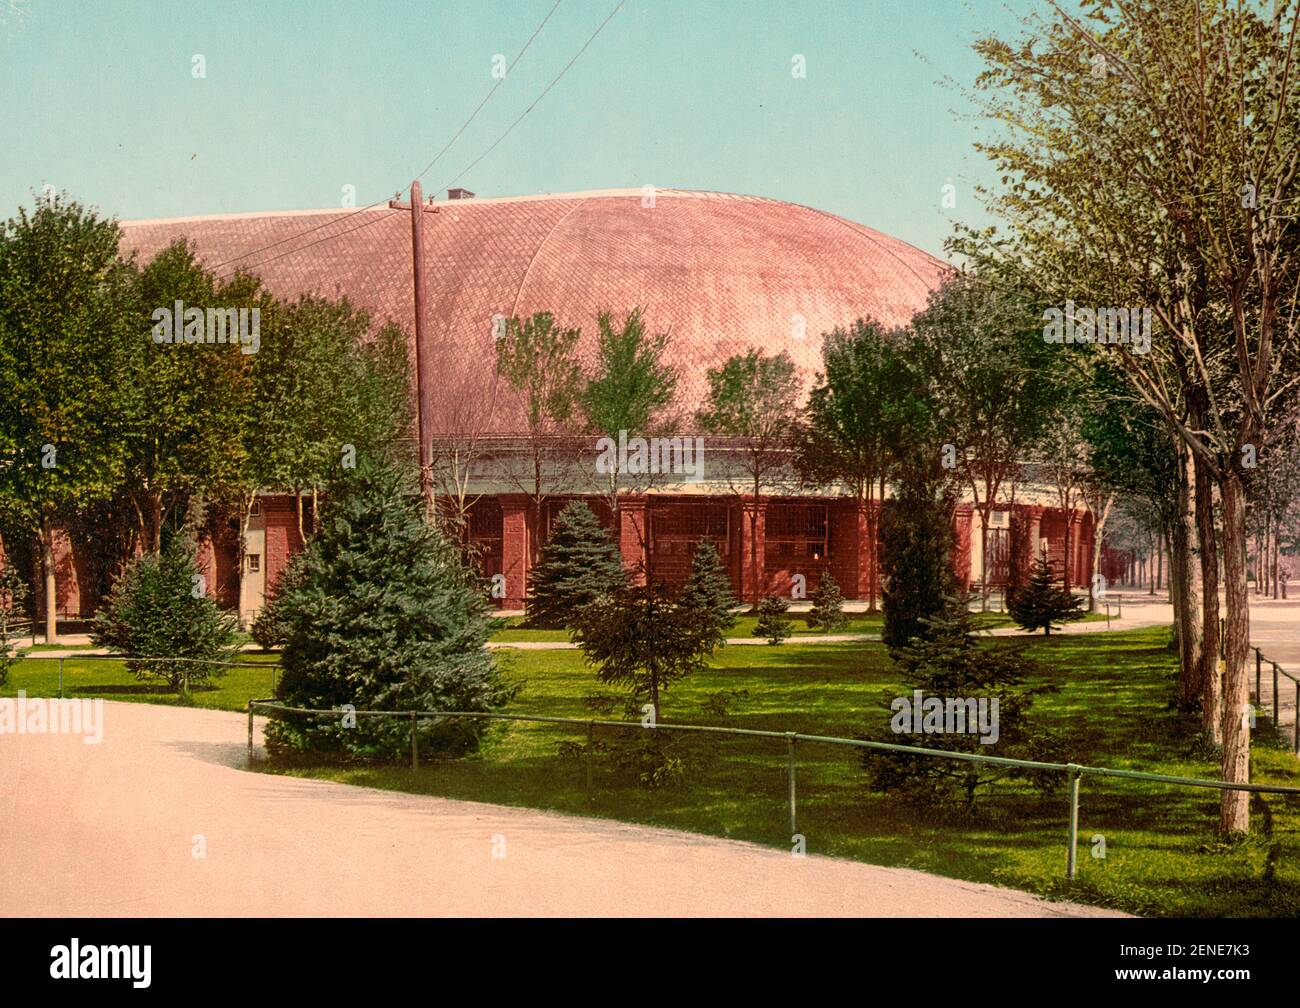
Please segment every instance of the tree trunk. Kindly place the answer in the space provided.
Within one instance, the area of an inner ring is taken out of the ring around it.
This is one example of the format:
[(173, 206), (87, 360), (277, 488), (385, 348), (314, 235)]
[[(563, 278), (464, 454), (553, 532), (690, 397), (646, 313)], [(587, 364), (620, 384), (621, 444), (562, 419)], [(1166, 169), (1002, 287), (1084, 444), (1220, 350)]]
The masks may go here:
[(257, 490), (255, 487), (243, 503), (239, 518), (238, 539), (236, 555), (238, 572), (237, 589), (238, 594), (236, 610), (241, 629), (247, 630), (250, 621), (245, 619), (245, 607), (243, 590), (246, 579), (246, 547), (251, 509), (257, 498)]
[[(1226, 593), (1226, 636), (1223, 705), (1223, 779), (1235, 783), (1249, 782), (1250, 737), (1248, 716), (1249, 680), (1247, 669), (1250, 628), (1249, 605), (1246, 576), (1246, 500), (1245, 489), (1238, 474), (1228, 468), (1220, 485), (1223, 508), (1224, 577)], [(1249, 792), (1224, 790), (1221, 797), (1220, 832), (1229, 835), (1249, 832)]]
[[(1172, 638), (1172, 646), (1182, 655), (1183, 650), (1184, 630), (1187, 619), (1184, 574), (1182, 566), (1177, 563), (1174, 556), (1174, 532), (1172, 524), (1162, 536), (1162, 542), (1168, 558), (1166, 579), (1168, 586), (1168, 592), (1174, 617)], [(1181, 660), (1177, 693), (1179, 706), (1183, 708), (1183, 687), (1184, 675)]]
[(879, 520), (882, 513), (886, 486), (886, 479), (883, 473), (879, 478), (879, 508), (872, 508), (871, 480), (868, 481), (867, 518), (869, 545), (868, 555), (869, 571), (868, 583), (869, 599), (868, 613), (878, 613), (877, 603), (879, 579)]
[(752, 508), (749, 515), (750, 529), (750, 550), (752, 589), (752, 608), (754, 612), (758, 611), (760, 600), (759, 569), (757, 535), (757, 528), (759, 493), (759, 486), (756, 479)]
[(1114, 493), (1109, 493), (1101, 512), (1101, 516), (1099, 521), (1094, 518), (1092, 553), (1092, 576), (1089, 580), (1088, 590), (1089, 594), (1089, 612), (1097, 612), (1097, 601), (1095, 589), (1096, 578), (1100, 570), (1101, 555), (1105, 529), (1115, 498)]
[[(1280, 577), (1280, 536), (1275, 532), (1272, 538), (1271, 546), (1272, 558), (1271, 566), (1272, 570), (1272, 583), (1273, 587), (1272, 598), (1277, 599), (1281, 598)], [(1275, 527), (1280, 528), (1281, 517), (1280, 514), (1274, 523)]]
[(1202, 638), (1200, 670), (1198, 674), (1202, 707), (1202, 726), (1207, 741), (1216, 746), (1222, 744), (1223, 705), (1221, 676), (1219, 670), (1219, 550), (1215, 532), (1213, 483), (1206, 467), (1193, 459), (1197, 545), (1201, 569), (1202, 595)]
[[(52, 523), (48, 516), (43, 518), (39, 537), (40, 541), (45, 599), (45, 635), (47, 644), (57, 643), (57, 589), (53, 540), (54, 534)], [(36, 633), (33, 629), (33, 644)]]
[(1255, 593), (1258, 597), (1262, 592), (1263, 560), (1266, 540), (1267, 520), (1267, 513), (1258, 527), (1254, 543), (1254, 585)]
[(161, 549), (162, 503), (162, 494), (160, 489), (150, 489), (147, 493), (148, 512), (150, 526), (148, 531), (150, 552), (157, 554)]
[(987, 612), (989, 595), (988, 574), (988, 525), (991, 512), (991, 503), (985, 509), (977, 509), (981, 519), (981, 612)]
[(529, 531), (528, 540), (528, 556), (530, 569), (535, 568), (540, 558), (540, 540), (542, 524), (542, 513), (544, 498), (542, 461), (540, 453), (535, 450), (533, 459), (534, 471), (533, 504), (533, 516), (532, 527)]
[(1071, 529), (1072, 525), (1072, 514), (1068, 506), (1063, 508), (1064, 520), (1063, 565), (1063, 586), (1067, 593), (1071, 589), (1070, 576), (1070, 558), (1072, 543)]
[(1177, 693), (1178, 706), (1185, 711), (1193, 709), (1200, 696), (1199, 674), (1201, 667), (1202, 631), (1201, 612), (1201, 566), (1196, 544), (1194, 509), (1191, 490), (1190, 463), (1186, 446), (1178, 444), (1179, 464), (1177, 468), (1177, 505), (1170, 541), (1171, 587), (1176, 584), (1181, 603), (1179, 617), (1180, 672)]

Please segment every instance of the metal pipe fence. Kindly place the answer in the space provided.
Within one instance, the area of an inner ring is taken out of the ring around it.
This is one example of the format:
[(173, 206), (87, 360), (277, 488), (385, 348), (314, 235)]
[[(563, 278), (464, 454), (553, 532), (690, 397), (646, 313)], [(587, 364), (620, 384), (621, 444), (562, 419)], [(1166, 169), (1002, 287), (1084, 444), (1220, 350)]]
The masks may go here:
[(796, 779), (798, 742), (901, 753), (981, 764), (1006, 766), (1060, 772), (1066, 776), (1069, 794), (1066, 864), (1066, 878), (1076, 878), (1079, 811), (1081, 782), (1085, 776), (1148, 781), (1185, 787), (1300, 796), (1300, 787), (1232, 782), (1082, 765), (1033, 761), (988, 755), (954, 752), (892, 743), (790, 732), (664, 723), (646, 726), (637, 721), (565, 718), (535, 715), (453, 711), (386, 711), (301, 708), (285, 705), (268, 698), (247, 702), (247, 758), (250, 769), (254, 764), (254, 716), (257, 711), (292, 714), (340, 716), (393, 717), (410, 719), (411, 769), (419, 767), (418, 728), (419, 720), (457, 718), (552, 724), (586, 729), (588, 743), (585, 760), (586, 789), (590, 800), (592, 792), (592, 763), (594, 756), (591, 745), (595, 727), (724, 735), (757, 738), (784, 739), (787, 745), (787, 799), (790, 833), (797, 833)]
[(1300, 678), (1282, 668), (1277, 662), (1265, 659), (1259, 647), (1251, 647), (1255, 654), (1256, 667), (1255, 690), (1255, 699), (1257, 704), (1264, 706), (1262, 691), (1262, 667), (1266, 662), (1272, 666), (1272, 720), (1275, 730), (1279, 736), (1284, 738), (1280, 718), (1280, 703), (1279, 676), (1283, 676), (1291, 680), (1294, 688), (1295, 714), (1291, 744), (1293, 752), (1300, 756)]
[[(276, 688), (278, 664), (231, 662), (174, 657), (140, 657), (121, 655), (86, 654), (70, 656), (25, 655), (23, 661), (58, 661), (58, 699), (64, 699), (64, 661), (94, 661), (135, 662), (164, 662), (188, 664), (198, 664), (212, 667), (233, 668), (253, 668), (271, 671), (271, 689), (273, 693)], [(183, 685), (183, 690), (187, 695), (189, 691), (188, 676)]]

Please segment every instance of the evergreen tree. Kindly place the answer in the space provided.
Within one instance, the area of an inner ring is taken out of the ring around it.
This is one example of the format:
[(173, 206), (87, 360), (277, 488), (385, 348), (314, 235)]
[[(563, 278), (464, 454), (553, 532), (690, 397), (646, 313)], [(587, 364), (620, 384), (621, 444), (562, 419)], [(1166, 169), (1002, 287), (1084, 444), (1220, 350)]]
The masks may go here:
[[(890, 702), (890, 727), (864, 736), (870, 740), (933, 749), (1049, 762), (1060, 761), (1059, 743), (1050, 733), (1033, 731), (1027, 716), (1036, 694), (1055, 691), (1055, 686), (1027, 686), (1029, 677), (1038, 673), (1038, 666), (1018, 651), (1004, 646), (986, 646), (978, 643), (968, 599), (949, 596), (938, 616), (925, 618), (925, 631), (890, 654), (902, 668), (906, 694)], [(958, 801), (970, 805), (981, 790), (998, 781), (1011, 778), (1026, 780), (1044, 792), (1059, 785), (1059, 777), (1052, 772), (950, 760), (902, 752), (863, 750), (862, 761), (874, 790), (897, 790), (919, 805)], [(926, 704), (937, 699), (943, 701), (941, 709), (946, 712), (949, 701), (985, 701), (984, 721), (966, 704), (959, 719), (948, 724)], [(922, 715), (920, 732), (914, 714), (919, 691)]]
[(266, 651), (281, 647), (288, 638), (290, 627), (285, 619), (280, 602), (283, 596), (291, 590), (295, 582), (301, 575), (303, 553), (298, 553), (292, 558), (276, 583), (268, 592), (263, 605), (250, 627), (250, 637)]
[(790, 605), (785, 599), (776, 596), (767, 596), (760, 603), (758, 609), (758, 617), (752, 636), (767, 638), (769, 644), (777, 645), (783, 642), (790, 634), (793, 624), (785, 615)]
[(619, 552), (591, 510), (580, 501), (568, 505), (558, 516), (550, 539), (542, 549), (540, 561), (530, 574), (529, 595), (526, 606), (528, 626), (540, 628), (561, 628), (572, 624), (583, 607), (607, 595), (626, 583), (626, 577)]
[(24, 620), (23, 614), (28, 591), (27, 585), (18, 570), (11, 561), (6, 561), (0, 572), (0, 686), (6, 684), (11, 666), (23, 657), (23, 652), (11, 644), (11, 638), (21, 636), (14, 623), (21, 625)]
[(843, 597), (830, 571), (825, 571), (822, 575), (807, 622), (810, 627), (820, 627), (827, 633), (833, 633), (847, 625), (848, 619), (843, 610)]
[(125, 662), (138, 679), (161, 677), (174, 689), (188, 690), (190, 684), (224, 672), (221, 662), (231, 662), (237, 655), (235, 614), (223, 612), (209, 594), (198, 567), (194, 536), (188, 533), (174, 536), (159, 553), (144, 554), (131, 562), (112, 586), (105, 604), (94, 617), (92, 635), (94, 643), (136, 658), (192, 659), (180, 661)]
[[(485, 712), (501, 706), (512, 695), (486, 647), (489, 623), (482, 585), (464, 563), (458, 549), (424, 520), (422, 501), (407, 474), (395, 466), (368, 462), (343, 472), (332, 482), (318, 528), (301, 556), (300, 566), (278, 600), (279, 612), (288, 627), (277, 699), (291, 706), (334, 710), (350, 704), (357, 710), (412, 711), (443, 710)], [(349, 717), (340, 716), (291, 716), (267, 725), (267, 744), (270, 751), (309, 750), (378, 758), (406, 758), (412, 725), (405, 718)], [(474, 748), (488, 722), (478, 719), (428, 719), (417, 722), (421, 750), (459, 753)]]
[(703, 613), (710, 613), (716, 621), (719, 629), (723, 634), (734, 625), (735, 619), (731, 611), (738, 605), (731, 588), (731, 582), (720, 555), (710, 539), (706, 538), (700, 541), (694, 553), (691, 572), (682, 590), (680, 601), (684, 607)]
[(621, 586), (577, 613), (574, 634), (588, 664), (596, 667), (600, 682), (629, 685), (633, 700), (650, 704), (658, 721), (662, 693), (674, 682), (705, 667), (706, 659), (722, 640), (714, 615), (671, 601), (658, 586)]
[(884, 577), (882, 641), (891, 649), (903, 647), (925, 631), (925, 620), (939, 615), (953, 584), (952, 559), (951, 502), (937, 490), (935, 482), (918, 469), (909, 467), (902, 475), (896, 497), (886, 502), (882, 518), (882, 572)]
[(1032, 631), (1041, 628), (1049, 636), (1055, 624), (1079, 618), (1083, 613), (1083, 602), (1075, 597), (1068, 589), (1055, 584), (1053, 573), (1045, 555), (1040, 554), (1033, 564), (1026, 583), (1009, 598), (1008, 609), (1011, 616), (1024, 630)]

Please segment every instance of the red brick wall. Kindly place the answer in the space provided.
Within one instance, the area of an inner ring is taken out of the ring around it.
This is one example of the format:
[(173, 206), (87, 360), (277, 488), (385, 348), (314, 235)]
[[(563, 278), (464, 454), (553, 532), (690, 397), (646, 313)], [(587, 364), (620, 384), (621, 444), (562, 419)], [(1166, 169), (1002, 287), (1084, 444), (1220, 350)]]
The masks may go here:
[(528, 572), (528, 525), (531, 510), (526, 497), (512, 495), (499, 498), (502, 510), (502, 551), (501, 572), (505, 579), (505, 597), (500, 601), (503, 608), (522, 608), (524, 604)]
[[(864, 508), (859, 507), (859, 501), (850, 499), (832, 502), (829, 509), (830, 541), (829, 569), (845, 598), (866, 597), (869, 587), (868, 517)], [(814, 589), (810, 584), (810, 596)]]
[(638, 584), (644, 583), (644, 558), (646, 527), (646, 502), (643, 496), (630, 496), (619, 499), (618, 518), (618, 544), (625, 568), (632, 573), (632, 582)]
[(296, 509), (292, 495), (277, 495), (261, 498), (265, 527), (265, 555), (263, 559), (267, 593), (271, 592), (286, 568), (290, 558), (302, 549), (303, 541), (298, 532)]
[[(56, 616), (61, 619), (88, 616), (92, 613), (97, 600), (82, 600), (80, 587), (83, 577), (72, 548), (70, 537), (61, 529), (55, 529), (53, 534), (54, 542), (54, 563), (56, 583)], [(34, 575), (37, 582), (30, 587), (35, 602), (37, 617), (43, 620), (45, 613), (44, 570), (38, 561)], [(37, 559), (40, 560), (40, 552), (37, 546)]]
[(219, 514), (199, 544), (198, 563), (200, 571), (206, 579), (206, 591), (222, 608), (233, 609), (239, 605), (239, 542), (238, 523), (231, 529), (231, 518)]
[[(799, 570), (766, 566), (766, 515), (769, 501), (760, 501), (757, 533), (761, 593), (790, 597), (793, 573), (804, 574), (809, 599), (817, 590), (822, 570), (831, 570), (845, 598), (865, 600), (870, 584), (867, 513), (853, 498), (826, 500), (830, 555), (822, 561), (807, 559)], [(506, 578), (506, 596), (499, 603), (508, 609), (524, 605), (528, 568), (527, 545), (531, 510), (524, 495), (502, 495), (502, 572)], [(215, 521), (199, 555), (209, 590), (225, 608), (238, 605), (239, 577), (238, 531), (223, 514)], [(265, 529), (264, 567), (267, 590), (274, 588), (292, 556), (302, 548), (293, 496), (275, 495), (261, 498)], [(730, 507), (729, 571), (737, 598), (747, 603), (751, 597), (749, 501), (728, 496), (707, 499)], [(84, 582), (67, 535), (57, 531), (55, 548), (60, 618), (90, 615), (97, 601), (81, 599), (80, 585)], [(618, 543), (626, 566), (634, 571), (642, 565), (647, 498), (630, 496), (620, 502)], [(1071, 581), (1075, 587), (1086, 587), (1090, 579), (1092, 519), (1084, 513), (1073, 526)], [(971, 551), (971, 508), (962, 504), (955, 513), (953, 567), (959, 581), (969, 586)], [(1049, 540), (1049, 559), (1058, 575), (1062, 567), (1065, 525), (1059, 509), (1025, 508), (1030, 516), (1041, 513), (1038, 536)], [(1118, 560), (1108, 554), (1102, 570), (1111, 582), (1119, 578)], [(40, 614), (44, 605), (38, 574), (33, 594)], [(592, 499), (587, 503), (600, 513), (600, 502)], [(680, 502), (685, 507), (697, 507), (701, 501)], [(310, 531), (310, 509), (304, 518)], [(674, 507), (670, 500), (658, 506)]]
[(972, 531), (973, 509), (968, 505), (959, 505), (954, 514), (954, 544), (953, 567), (955, 577), (964, 590), (969, 590), (973, 574), (971, 569), (972, 563)]

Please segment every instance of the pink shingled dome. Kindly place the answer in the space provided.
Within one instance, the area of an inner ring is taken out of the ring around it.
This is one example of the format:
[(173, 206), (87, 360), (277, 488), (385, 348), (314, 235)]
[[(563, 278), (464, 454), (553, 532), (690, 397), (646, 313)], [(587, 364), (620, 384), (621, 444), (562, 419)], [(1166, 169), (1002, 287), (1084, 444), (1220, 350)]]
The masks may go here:
[[(907, 323), (948, 268), (944, 263), (897, 239), (827, 213), (777, 200), (717, 193), (657, 189), (650, 207), (641, 189), (494, 199), (470, 199), (433, 203), (424, 217), (428, 291), (427, 346), (438, 379), (429, 401), (436, 433), (522, 431), (520, 404), (494, 381), (492, 318), (551, 310), (564, 325), (582, 327), (582, 353), (591, 355), (598, 311), (642, 308), (648, 327), (671, 335), (671, 362), (680, 370), (679, 406), (693, 410), (707, 388), (706, 370), (751, 347), (788, 352), (799, 367), (804, 393), (820, 363), (820, 333), (870, 316), (889, 326)], [(123, 223), (123, 248), (147, 259), (178, 238), (187, 238), (205, 263), (225, 274), (239, 267), (259, 275), (276, 295), (344, 295), (383, 322), (391, 319), (413, 330), (409, 211), (381, 208), (359, 211), (333, 210), (237, 215)]]

